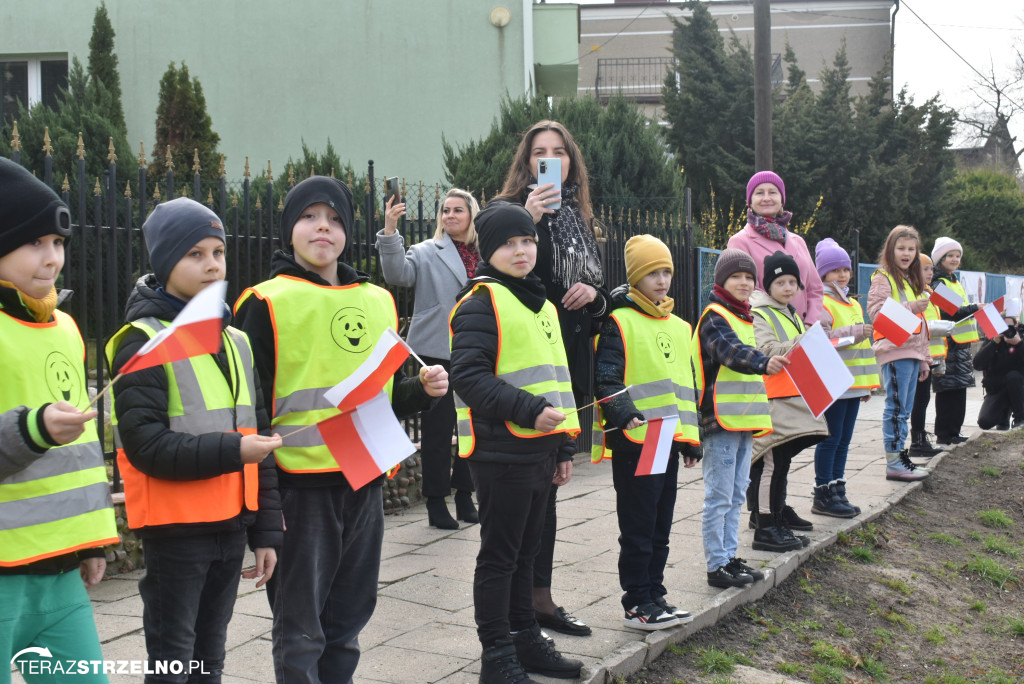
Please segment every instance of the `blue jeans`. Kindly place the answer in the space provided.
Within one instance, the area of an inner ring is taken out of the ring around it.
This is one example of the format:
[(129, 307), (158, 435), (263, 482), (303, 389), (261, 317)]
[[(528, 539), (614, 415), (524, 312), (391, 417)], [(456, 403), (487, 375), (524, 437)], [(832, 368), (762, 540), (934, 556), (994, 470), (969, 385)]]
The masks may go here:
[(886, 394), (882, 424), (883, 440), (886, 453), (896, 453), (903, 450), (908, 432), (908, 422), (914, 401), (921, 362), (915, 359), (900, 359), (881, 365), (881, 378)]
[(702, 531), (704, 549), (708, 573), (726, 565), (736, 556), (738, 544), (738, 531), (741, 508), (745, 501), (748, 485), (753, 439), (753, 433), (749, 431), (723, 431), (709, 433), (704, 439), (704, 457), (702, 461), (705, 495), (702, 517)]
[(824, 413), (830, 436), (815, 447), (815, 486), (823, 486), (832, 481), (845, 478), (845, 466), (861, 402), (861, 398), (838, 399)]

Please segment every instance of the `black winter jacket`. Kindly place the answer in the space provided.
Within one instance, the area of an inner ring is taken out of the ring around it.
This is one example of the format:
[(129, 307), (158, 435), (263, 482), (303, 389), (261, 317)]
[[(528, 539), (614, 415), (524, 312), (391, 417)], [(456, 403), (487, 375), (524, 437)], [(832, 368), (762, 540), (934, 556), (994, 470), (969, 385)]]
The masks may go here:
[[(540, 414), (549, 404), (545, 399), (508, 384), (495, 375), (499, 342), (498, 326), (491, 298), (486, 291), (478, 291), (461, 303), (451, 322), (452, 335), (450, 380), (455, 393), (471, 408), (475, 445), (470, 460), (518, 464), (538, 462), (557, 449), (557, 462), (571, 461), (576, 448), (575, 441), (563, 432), (527, 439), (517, 438), (509, 432), (504, 421), (511, 421), (521, 426), (532, 427)], [(460, 299), (483, 278), (477, 278), (470, 281), (459, 295)]]
[[(242, 470), (240, 452), (241, 434), (236, 432), (214, 433), (195, 435), (170, 430), (168, 414), (168, 383), (164, 367), (158, 366), (126, 374), (112, 388), (119, 433), (127, 457), (134, 467), (150, 477), (178, 481), (205, 479)], [(144, 528), (136, 533), (141, 537), (176, 537), (247, 528), (251, 548), (280, 548), (283, 540), (282, 511), (272, 454), (261, 462), (259, 470), (259, 512), (244, 510), (235, 518), (213, 523), (178, 524)], [(126, 304), (126, 320), (130, 322), (146, 317), (170, 321), (179, 313), (184, 303), (161, 291), (154, 275), (150, 274), (139, 279)], [(125, 336), (115, 355), (112, 370), (114, 374), (150, 339), (142, 332), (134, 329)], [(255, 385), (257, 428), (261, 434), (269, 434), (270, 422), (265, 410), (259, 376), (255, 374)], [(225, 377), (230, 383), (229, 357), (223, 349), (213, 357)], [(225, 307), (226, 321), (231, 316)]]
[[(263, 405), (268, 407), (268, 414), (273, 414), (273, 391), (276, 374), (276, 360), (275, 337), (267, 303), (257, 297), (249, 296), (235, 314), (235, 325), (248, 334), (254, 355), (254, 365), (263, 391)], [(407, 378), (400, 368), (394, 375), (392, 398), (392, 408), (400, 419), (430, 408), (435, 402), (424, 390), (418, 377)], [(343, 474), (338, 472), (296, 474), (277, 469), (279, 487), (327, 487), (348, 484)], [(297, 263), (292, 255), (278, 249), (271, 258), (271, 277), (286, 275), (307, 280), (326, 287), (331, 285), (315, 273), (306, 270)], [(368, 281), (370, 277), (339, 261), (338, 274), (341, 286)], [(297, 336), (295, 342), (301, 344), (301, 331), (295, 331)], [(370, 484), (383, 482), (384, 476)]]
[[(1006, 374), (1012, 370), (1024, 375), (1024, 343), (1011, 346), (1004, 339), (997, 343), (992, 340), (987, 340), (974, 357), (973, 362), (975, 368), (983, 372), (982, 385), (988, 392), (999, 392), (1006, 386)], [(1024, 326), (1017, 325), (1018, 336), (1024, 334)]]
[[(595, 398), (601, 399), (624, 389), (625, 363), (625, 349), (618, 324), (609, 315), (600, 332), (595, 355)], [(631, 458), (639, 458), (643, 446), (635, 443), (624, 436), (623, 429), (634, 417), (643, 419), (643, 414), (637, 410), (628, 392), (614, 397), (601, 406), (607, 428), (613, 427), (618, 429), (605, 433), (605, 444), (612, 450), (614, 459), (621, 454)], [(611, 291), (611, 315), (619, 308), (632, 308), (643, 313), (642, 309), (628, 297), (629, 285), (622, 285)], [(674, 443), (673, 453), (700, 459), (701, 449), (688, 444)]]
[[(955, 390), (960, 390), (975, 386), (974, 369), (970, 344), (964, 344), (956, 342), (950, 337), (946, 337), (948, 345), (944, 374), (935, 376), (932, 382), (935, 393)], [(976, 304), (968, 304), (960, 308), (955, 315), (951, 316), (945, 312), (940, 310), (943, 320), (959, 321), (977, 312), (980, 307)], [(933, 290), (944, 280), (947, 287), (950, 282), (959, 282), (955, 273), (948, 273), (936, 265), (931, 286)]]

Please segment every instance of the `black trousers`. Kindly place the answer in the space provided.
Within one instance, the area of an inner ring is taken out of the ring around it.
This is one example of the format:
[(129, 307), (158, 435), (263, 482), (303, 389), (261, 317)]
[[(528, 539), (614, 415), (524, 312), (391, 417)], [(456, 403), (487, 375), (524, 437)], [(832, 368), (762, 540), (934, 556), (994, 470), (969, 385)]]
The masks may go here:
[(669, 541), (676, 499), (679, 459), (677, 453), (670, 456), (665, 474), (635, 476), (640, 453), (638, 449), (634, 454), (616, 451), (612, 459), (613, 482), (616, 493), (616, 510), (620, 532), (618, 568), (620, 585), (624, 593), (621, 600), (623, 607), (627, 610), (666, 595), (667, 591), (664, 585), (664, 572), (669, 552)]
[(540, 544), (548, 498), (555, 469), (556, 450), (536, 462), (523, 464), (479, 462), (470, 459), (469, 467), (477, 492), (481, 543), (474, 574), (474, 607), (478, 636), (484, 649), (494, 646), (498, 639), (507, 638), (510, 632), (530, 628), (535, 622), (533, 603), (533, 566)]
[[(771, 513), (781, 513), (786, 503), (788, 476), (793, 458), (803, 447), (796, 449), (792, 444), (781, 444), (766, 452), (762, 458), (751, 464), (750, 473), (750, 484), (748, 488), (748, 509), (754, 511), (767, 508)], [(766, 471), (770, 480), (767, 486), (762, 486), (762, 481)], [(767, 492), (768, 500), (767, 505), (759, 503)]]
[(966, 388), (962, 388), (935, 393), (935, 434), (938, 439), (948, 441), (959, 434), (964, 423), (966, 410), (966, 399), (967, 395)]
[(984, 400), (978, 416), (978, 425), (983, 429), (989, 429), (1002, 425), (1009, 425), (1011, 416), (1016, 420), (1024, 419), (1024, 377), (1017, 371), (1008, 371), (1004, 378), (1004, 385), (996, 391), (986, 390)]
[[(459, 491), (473, 491), (474, 488), (466, 458), (453, 457), (452, 438), (456, 425), (456, 412), (451, 388), (430, 410), (421, 413), (421, 424), (422, 492), (425, 497), (447, 497), (453, 488)], [(446, 371), (450, 373), (450, 360), (423, 356), (423, 360), (429, 365), (442, 365)]]
[(924, 381), (918, 381), (912, 410), (910, 420), (912, 438), (915, 433), (926, 432), (926, 415), (928, 407), (930, 403), (931, 395), (932, 374), (930, 372), (928, 376)]

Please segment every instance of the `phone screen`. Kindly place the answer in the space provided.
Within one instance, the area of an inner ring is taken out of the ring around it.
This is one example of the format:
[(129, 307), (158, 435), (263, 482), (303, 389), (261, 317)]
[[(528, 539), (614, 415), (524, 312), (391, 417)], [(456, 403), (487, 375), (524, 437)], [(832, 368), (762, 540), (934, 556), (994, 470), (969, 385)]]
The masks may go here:
[(400, 201), (399, 192), (398, 177), (385, 177), (385, 195), (384, 200), (386, 205), (393, 196), (395, 200), (392, 205)]
[[(556, 190), (561, 191), (561, 158), (540, 158), (538, 161), (537, 177), (538, 181), (538, 185), (544, 185), (549, 183), (553, 183)], [(561, 205), (560, 198), (556, 198), (555, 201), (548, 202), (545, 206), (551, 209), (559, 209)]]

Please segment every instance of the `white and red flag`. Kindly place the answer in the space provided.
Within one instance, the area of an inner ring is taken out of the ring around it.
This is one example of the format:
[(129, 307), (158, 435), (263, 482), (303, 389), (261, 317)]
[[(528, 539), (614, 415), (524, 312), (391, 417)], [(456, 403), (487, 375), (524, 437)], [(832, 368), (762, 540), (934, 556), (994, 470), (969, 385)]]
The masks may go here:
[(648, 419), (645, 437), (635, 476), (665, 474), (673, 443), (673, 438), (679, 418), (678, 414), (664, 417)]
[(964, 298), (943, 283), (940, 283), (930, 295), (929, 300), (950, 316), (954, 316), (965, 303)]
[(1001, 297), (994, 302), (987, 304), (976, 312), (974, 315), (978, 323), (982, 330), (989, 339), (1001, 334), (1009, 328), (1000, 312), (1003, 306), (1004, 297)]
[(787, 354), (790, 364), (785, 369), (809, 409), (816, 419), (854, 384), (854, 378), (838, 353), (832, 345), (819, 324), (815, 323), (804, 335), (795, 347)]
[(850, 346), (854, 344), (855, 340), (855, 336), (845, 336), (841, 337), (835, 338), (830, 339), (832, 346), (838, 349), (842, 349)]
[(219, 352), (222, 342), (221, 337), (224, 325), (226, 281), (217, 281), (204, 288), (189, 301), (168, 327), (158, 332), (120, 368), (120, 375), (201, 355)]
[(416, 451), (402, 425), (395, 416), (386, 392), (380, 391), (376, 396), (362, 403), (356, 408), (341, 413), (318, 423), (317, 427), (325, 443), (353, 490), (357, 490), (391, 469)]
[(922, 323), (921, 319), (916, 316), (893, 298), (888, 298), (874, 319), (873, 326), (875, 331), (889, 340), (898, 347), (903, 345), (914, 333)]
[(411, 350), (402, 338), (391, 328), (387, 328), (376, 344), (373, 350), (363, 363), (352, 374), (323, 394), (327, 400), (344, 412), (349, 411), (374, 398), (385, 386), (387, 382), (402, 365), (410, 354)]

